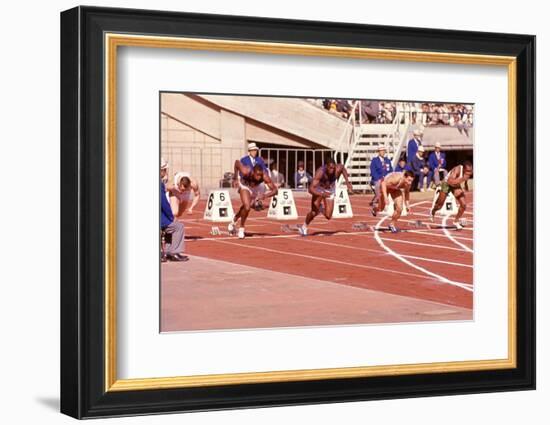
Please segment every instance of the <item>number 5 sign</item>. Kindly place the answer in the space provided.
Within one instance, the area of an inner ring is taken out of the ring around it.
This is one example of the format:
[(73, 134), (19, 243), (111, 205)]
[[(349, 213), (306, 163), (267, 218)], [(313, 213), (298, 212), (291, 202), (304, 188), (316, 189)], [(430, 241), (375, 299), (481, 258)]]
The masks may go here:
[(272, 197), (267, 217), (271, 219), (282, 220), (286, 220), (297, 219), (298, 216), (292, 192), (290, 189), (279, 189), (278, 194)]

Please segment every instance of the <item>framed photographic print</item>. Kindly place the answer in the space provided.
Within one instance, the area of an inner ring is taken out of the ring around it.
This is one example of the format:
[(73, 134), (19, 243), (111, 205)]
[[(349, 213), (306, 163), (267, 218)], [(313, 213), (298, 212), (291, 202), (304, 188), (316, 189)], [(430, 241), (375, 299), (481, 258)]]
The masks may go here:
[(535, 36), (119, 9), (79, 7), (61, 13), (61, 187), (62, 191), (61, 372), (61, 412), (79, 418), (533, 389), (535, 385), (535, 118)]

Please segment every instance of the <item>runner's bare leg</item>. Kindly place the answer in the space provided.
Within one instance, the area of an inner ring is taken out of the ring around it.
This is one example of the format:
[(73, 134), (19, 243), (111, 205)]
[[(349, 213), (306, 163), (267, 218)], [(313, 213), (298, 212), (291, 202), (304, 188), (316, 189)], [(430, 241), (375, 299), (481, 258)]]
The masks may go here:
[(324, 216), (329, 220), (331, 219), (333, 214), (334, 208), (334, 199), (325, 198), (323, 199), (324, 203)]
[(431, 211), (431, 215), (434, 216), (437, 211), (441, 209), (444, 204), (447, 194), (442, 191), (441, 190), (432, 210)]
[(394, 203), (394, 212), (391, 219), (391, 224), (396, 227), (397, 227), (397, 222), (400, 217), (401, 217), (403, 206), (403, 197), (400, 193), (399, 195), (392, 195)]
[(242, 205), (238, 213), (239, 216), (241, 220), (241, 227), (245, 227), (245, 223), (249, 214), (251, 207), (251, 198), (250, 193), (248, 190), (242, 189), (240, 191), (240, 195), (242, 203)]
[(306, 216), (305, 222), (306, 226), (308, 226), (314, 218), (318, 215), (321, 202), (323, 198), (319, 196), (314, 195), (312, 196), (311, 205), (311, 210)]
[(460, 219), (464, 213), (467, 207), (465, 196), (464, 192), (461, 190), (457, 190), (453, 193), (459, 205), (459, 208), (454, 220), (456, 224)]

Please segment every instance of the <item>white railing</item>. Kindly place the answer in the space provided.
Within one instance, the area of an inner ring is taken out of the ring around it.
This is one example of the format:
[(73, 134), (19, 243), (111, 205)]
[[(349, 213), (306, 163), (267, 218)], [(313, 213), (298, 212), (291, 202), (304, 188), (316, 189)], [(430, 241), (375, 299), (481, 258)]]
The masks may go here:
[[(392, 165), (394, 168), (397, 164), (402, 150), (407, 138), (410, 123), (408, 114), (402, 120), (403, 114), (398, 111), (395, 116), (391, 124), (390, 129), (376, 135), (387, 138), (386, 149), (388, 152), (393, 154)], [(362, 138), (364, 131), (363, 124), (355, 119), (355, 109), (359, 107), (359, 117), (361, 117), (361, 102), (356, 102), (354, 106), (348, 122), (350, 125), (350, 131), (352, 132), (347, 139), (343, 134), (337, 154), (339, 155), (337, 162), (343, 163), (350, 173), (351, 162), (353, 159), (353, 155), (358, 143)], [(369, 125), (370, 128), (374, 129), (378, 126), (388, 128), (384, 125), (374, 123)], [(343, 185), (343, 177), (340, 177), (338, 184)], [(344, 144), (344, 140), (348, 140), (348, 145)], [(344, 153), (348, 154), (344, 161)]]
[[(361, 101), (354, 101), (346, 127), (341, 137), (336, 150), (335, 157), (335, 161), (339, 163), (345, 163), (345, 154), (349, 159), (349, 156), (355, 146), (358, 138), (357, 133), (357, 127), (360, 127), (361, 111)], [(358, 112), (359, 122), (356, 118), (356, 110)]]

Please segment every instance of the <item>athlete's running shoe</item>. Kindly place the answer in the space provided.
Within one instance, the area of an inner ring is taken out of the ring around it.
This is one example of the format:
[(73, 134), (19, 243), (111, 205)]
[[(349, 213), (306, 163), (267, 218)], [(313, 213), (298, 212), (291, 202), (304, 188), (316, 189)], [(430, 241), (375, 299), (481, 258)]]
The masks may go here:
[(391, 224), (389, 226), (389, 231), (390, 229), (391, 233), (398, 233), (399, 231), (399, 230), (395, 225)]
[(305, 224), (297, 227), (301, 236), (307, 236), (307, 234), (308, 230), (306, 225)]
[(245, 237), (245, 231), (244, 227), (240, 227), (238, 230), (238, 238), (240, 239), (244, 239)]
[(454, 225), (456, 230), (461, 230), (465, 227), (459, 222), (455, 222)]
[(227, 230), (228, 228), (228, 233), (231, 235), (235, 235), (236, 233), (236, 223), (232, 222), (231, 221), (228, 225)]
[(372, 216), (375, 217), (377, 216), (377, 212), (375, 208), (372, 208), (371, 211)]
[(430, 220), (433, 224), (435, 221), (435, 215), (433, 215), (430, 211)]

